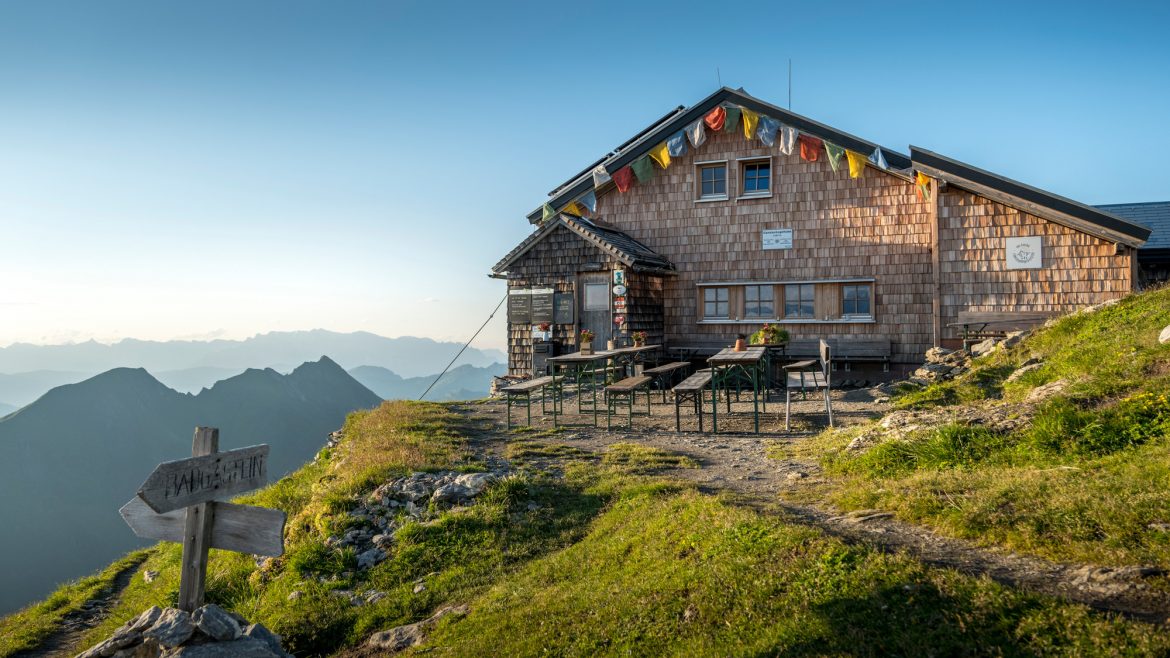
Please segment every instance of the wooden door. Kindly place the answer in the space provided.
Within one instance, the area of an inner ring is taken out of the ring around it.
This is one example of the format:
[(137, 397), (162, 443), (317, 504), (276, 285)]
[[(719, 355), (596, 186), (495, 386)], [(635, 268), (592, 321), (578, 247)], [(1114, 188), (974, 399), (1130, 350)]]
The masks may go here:
[(611, 312), (610, 275), (607, 271), (599, 273), (584, 273), (579, 275), (578, 286), (578, 337), (582, 329), (589, 329), (595, 334), (594, 349), (605, 349), (607, 341), (612, 339), (613, 326)]

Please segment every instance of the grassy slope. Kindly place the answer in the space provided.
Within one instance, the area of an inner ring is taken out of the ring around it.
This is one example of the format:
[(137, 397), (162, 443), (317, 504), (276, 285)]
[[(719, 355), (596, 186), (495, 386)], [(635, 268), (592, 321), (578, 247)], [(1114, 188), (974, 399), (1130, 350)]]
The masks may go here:
[[(1092, 613), (1082, 607), (1010, 591), (997, 585), (840, 542), (653, 474), (660, 467), (695, 467), (688, 460), (633, 444), (618, 445), (601, 458), (555, 443), (555, 434), (515, 434), (508, 453), (518, 461), (556, 460), (546, 474), (506, 480), (490, 489), (475, 506), (405, 530), (392, 557), (368, 573), (352, 573), (353, 556), (324, 550), (323, 539), (347, 526), (354, 498), (393, 474), (427, 468), (473, 468), (460, 436), (460, 419), (438, 404), (387, 403), (375, 411), (351, 416), (345, 441), (330, 455), (250, 498), (248, 502), (284, 508), (290, 517), (286, 556), (262, 569), (245, 556), (213, 552), (207, 598), (277, 630), (298, 655), (323, 655), (360, 643), (370, 632), (424, 618), (441, 604), (469, 602), (472, 612), (466, 619), (442, 621), (427, 646), (445, 655), (617, 654), (656, 655), (862, 654), (1059, 653), (1150, 653), (1170, 651), (1170, 639), (1150, 627)], [(85, 639), (92, 643), (147, 606), (172, 604), (177, 594), (178, 546), (161, 544), (141, 567), (161, 571), (152, 584), (135, 577), (108, 620)], [(356, 608), (331, 591), (385, 591), (383, 600)], [(412, 585), (421, 577), (427, 589), (415, 595)]]
[[(977, 426), (950, 425), (931, 429), (903, 441), (888, 442), (858, 456), (843, 449), (859, 429), (824, 434), (807, 447), (822, 454), (826, 472), (837, 477), (830, 498), (849, 510), (876, 507), (895, 511), (904, 520), (931, 525), (950, 534), (1057, 559), (1112, 564), (1151, 564), (1170, 568), (1170, 534), (1149, 526), (1170, 521), (1170, 418), (1170, 345), (1157, 344), (1160, 329), (1170, 323), (1170, 288), (1132, 296), (1095, 313), (1069, 316), (1010, 349), (976, 360), (971, 372), (954, 381), (905, 394), (895, 401), (901, 408), (926, 410), (952, 404), (984, 405), (991, 399), (1020, 402), (1037, 386), (1062, 379), (1072, 382), (1063, 394), (1042, 404), (1031, 422), (1010, 433), (994, 433)], [(1003, 381), (1017, 366), (1033, 355), (1044, 359), (1044, 366), (1009, 384)]]

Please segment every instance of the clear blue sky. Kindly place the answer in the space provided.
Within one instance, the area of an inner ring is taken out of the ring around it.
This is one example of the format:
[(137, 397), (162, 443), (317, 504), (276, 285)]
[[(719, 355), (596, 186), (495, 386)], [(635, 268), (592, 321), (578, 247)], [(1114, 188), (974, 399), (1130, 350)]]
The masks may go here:
[[(721, 82), (783, 105), (787, 96), (787, 58), (794, 60), (794, 111), (904, 152), (910, 142), (1088, 203), (1169, 200), (1170, 12), (1164, 3), (788, 3), (664, 3), (313, 2), (80, 1), (0, 2), (0, 343), (122, 338), (241, 337), (264, 331), (314, 328), (460, 339), (478, 327), (503, 294), (503, 284), (484, 277), (492, 264), (530, 231), (524, 217), (550, 189), (675, 106), (699, 101)], [(502, 346), (504, 326), (497, 320), (481, 345)]]

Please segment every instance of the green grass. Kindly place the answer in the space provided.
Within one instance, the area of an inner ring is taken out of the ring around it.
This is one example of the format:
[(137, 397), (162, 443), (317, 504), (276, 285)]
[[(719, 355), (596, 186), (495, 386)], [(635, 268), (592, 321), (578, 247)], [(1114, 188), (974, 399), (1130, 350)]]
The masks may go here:
[(463, 620), (442, 621), (419, 653), (443, 655), (676, 656), (846, 655), (1136, 655), (1170, 651), (1170, 640), (1155, 628), (1090, 613), (1085, 608), (1008, 590), (990, 581), (924, 567), (910, 559), (846, 544), (809, 529), (791, 525), (689, 490), (651, 491), (632, 487), (621, 492), (613, 504), (591, 526), (588, 535), (569, 548), (531, 562), (517, 574), (470, 601), (471, 614)]
[[(1148, 526), (1170, 522), (1170, 498), (1162, 495), (1170, 481), (1170, 345), (1157, 344), (1157, 335), (1170, 321), (1170, 288), (1133, 296), (1095, 313), (1069, 316), (1008, 350), (1001, 350), (975, 361), (971, 372), (954, 381), (900, 393), (897, 402), (900, 407), (925, 410), (949, 404), (979, 405), (992, 398), (1020, 406), (1033, 388), (1062, 378), (1071, 383), (1064, 393), (1036, 406), (1031, 421), (1011, 432), (995, 432), (981, 426), (943, 425), (854, 454), (843, 449), (863, 428), (827, 432), (812, 441), (828, 474), (835, 477), (829, 500), (847, 509), (880, 508), (893, 511), (903, 520), (929, 525), (953, 535), (1055, 559), (1116, 564), (1154, 564), (1170, 568), (1170, 535)], [(1045, 365), (1009, 384), (1004, 380), (1022, 361), (1038, 356)]]
[(43, 601), (27, 607), (0, 620), (0, 657), (6, 657), (23, 650), (36, 647), (39, 642), (53, 633), (67, 615), (80, 609), (83, 604), (110, 589), (117, 575), (127, 569), (133, 569), (147, 557), (149, 551), (135, 551), (116, 561), (95, 575), (86, 577), (61, 587)]

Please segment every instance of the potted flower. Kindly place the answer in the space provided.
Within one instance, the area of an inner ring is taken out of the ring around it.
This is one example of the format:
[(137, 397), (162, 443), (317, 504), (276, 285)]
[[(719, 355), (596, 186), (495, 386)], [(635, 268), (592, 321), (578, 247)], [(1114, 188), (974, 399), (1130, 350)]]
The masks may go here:
[(539, 330), (543, 332), (548, 332), (551, 328), (551, 323), (547, 322), (543, 322), (539, 324)]
[(595, 336), (594, 332), (588, 329), (583, 329), (580, 333), (579, 349), (582, 354), (592, 354), (592, 342)]
[(743, 334), (738, 334), (734, 346), (734, 351), (741, 352), (746, 350), (746, 336)]
[(631, 334), (632, 339), (634, 347), (639, 347), (644, 345), (646, 340), (646, 331), (636, 331)]
[(789, 333), (778, 325), (772, 324), (765, 324), (760, 330), (752, 334), (750, 338), (750, 343), (757, 345), (773, 345), (786, 343), (789, 339)]

